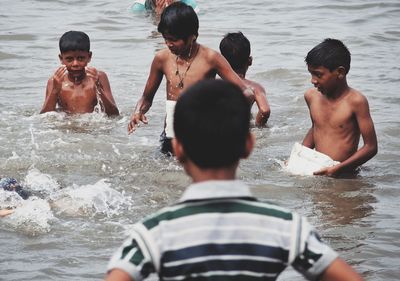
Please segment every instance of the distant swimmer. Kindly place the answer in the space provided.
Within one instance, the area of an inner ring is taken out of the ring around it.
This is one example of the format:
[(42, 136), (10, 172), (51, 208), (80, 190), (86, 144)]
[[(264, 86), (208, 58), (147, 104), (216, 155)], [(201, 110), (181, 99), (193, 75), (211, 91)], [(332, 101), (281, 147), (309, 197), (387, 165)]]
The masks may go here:
[(62, 65), (56, 71), (48, 81), (46, 91), (46, 95), (44, 103), (40, 113), (43, 113), (56, 110), (57, 104), (60, 110), (69, 113), (89, 113), (94, 111), (98, 105), (99, 111), (104, 112), (108, 115), (119, 115), (119, 111), (113, 98), (109, 81), (105, 72), (99, 71), (93, 67), (87, 67), (92, 57), (92, 53), (90, 50), (90, 41), (88, 35), (80, 31), (68, 31), (62, 35), (59, 41), (59, 45), (60, 51), (59, 58)]
[[(335, 176), (345, 172), (353, 171), (376, 155), (378, 148), (376, 134), (368, 103), (367, 98), (358, 91), (348, 86), (346, 78), (350, 68), (351, 55), (348, 49), (340, 40), (332, 39), (326, 39), (309, 51), (305, 59), (311, 76), (311, 82), (315, 88), (308, 90), (304, 95), (310, 114), (312, 124), (302, 143), (305, 146), (327, 155), (333, 160), (341, 163), (329, 167), (325, 167), (313, 173), (315, 175)], [(363, 140), (363, 145), (358, 149), (360, 135)]]
[(130, 9), (134, 12), (152, 11), (159, 15), (160, 15), (165, 8), (170, 5), (174, 2), (178, 2), (179, 1), (184, 3), (190, 6), (197, 12), (198, 10), (197, 4), (195, 0), (136, 0)]
[[(6, 191), (15, 192), (23, 199), (26, 200), (30, 195), (30, 193), (26, 190), (18, 183), (16, 179), (7, 177), (5, 177), (0, 179), (0, 189), (2, 189)], [(0, 217), (3, 217), (8, 215), (14, 212), (14, 210), (12, 209), (0, 209)]]

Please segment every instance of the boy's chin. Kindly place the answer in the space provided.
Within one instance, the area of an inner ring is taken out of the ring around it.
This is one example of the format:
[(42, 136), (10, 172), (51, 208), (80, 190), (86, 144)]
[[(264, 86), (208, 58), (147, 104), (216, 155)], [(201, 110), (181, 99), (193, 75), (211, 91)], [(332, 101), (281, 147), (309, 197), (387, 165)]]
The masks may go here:
[(82, 77), (80, 76), (84, 75), (85, 71), (84, 69), (82, 70), (72, 70), (68, 71), (69, 75), (75, 78), (76, 77)]

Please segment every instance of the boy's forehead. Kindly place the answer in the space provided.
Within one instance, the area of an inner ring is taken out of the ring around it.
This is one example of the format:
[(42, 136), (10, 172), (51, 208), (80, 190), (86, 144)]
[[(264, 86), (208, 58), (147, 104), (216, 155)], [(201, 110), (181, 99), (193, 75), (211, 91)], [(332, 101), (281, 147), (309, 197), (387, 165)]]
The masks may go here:
[(329, 69), (323, 66), (316, 66), (308, 65), (308, 71), (311, 72), (325, 72), (330, 71)]
[(61, 55), (64, 56), (88, 56), (92, 53), (91, 52), (80, 50), (72, 50), (74, 51), (69, 51), (61, 52)]
[(169, 33), (163, 33), (162, 35), (164, 39), (172, 41), (184, 40), (182, 38), (178, 38), (178, 37)]

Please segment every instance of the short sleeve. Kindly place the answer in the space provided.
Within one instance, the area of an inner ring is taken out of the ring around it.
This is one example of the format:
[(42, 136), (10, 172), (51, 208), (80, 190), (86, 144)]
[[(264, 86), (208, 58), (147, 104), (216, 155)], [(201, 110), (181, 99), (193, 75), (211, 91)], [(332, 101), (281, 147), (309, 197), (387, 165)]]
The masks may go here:
[(305, 218), (302, 218), (298, 228), (300, 233), (298, 241), (300, 244), (298, 248), (300, 250), (296, 256), (292, 264), (293, 268), (299, 272), (305, 277), (309, 280), (316, 280), (329, 266), (338, 256), (337, 252), (336, 252), (328, 245), (321, 240), (318, 234)]
[(124, 271), (130, 275), (130, 277), (136, 281), (140, 281), (149, 276), (150, 274), (155, 272), (155, 268), (152, 261), (151, 257), (147, 249), (146, 245), (139, 234), (134, 229), (127, 240), (126, 239), (122, 246), (115, 252), (108, 264), (107, 269), (108, 272), (114, 269), (119, 269)]

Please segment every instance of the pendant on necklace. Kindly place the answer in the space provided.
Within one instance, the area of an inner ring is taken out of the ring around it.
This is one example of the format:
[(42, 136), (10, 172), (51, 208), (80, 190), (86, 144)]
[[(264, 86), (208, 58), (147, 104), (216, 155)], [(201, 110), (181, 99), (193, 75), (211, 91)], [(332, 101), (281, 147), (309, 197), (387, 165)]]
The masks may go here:
[(182, 82), (181, 80), (177, 86), (178, 88), (183, 89), (184, 86), (183, 81)]

